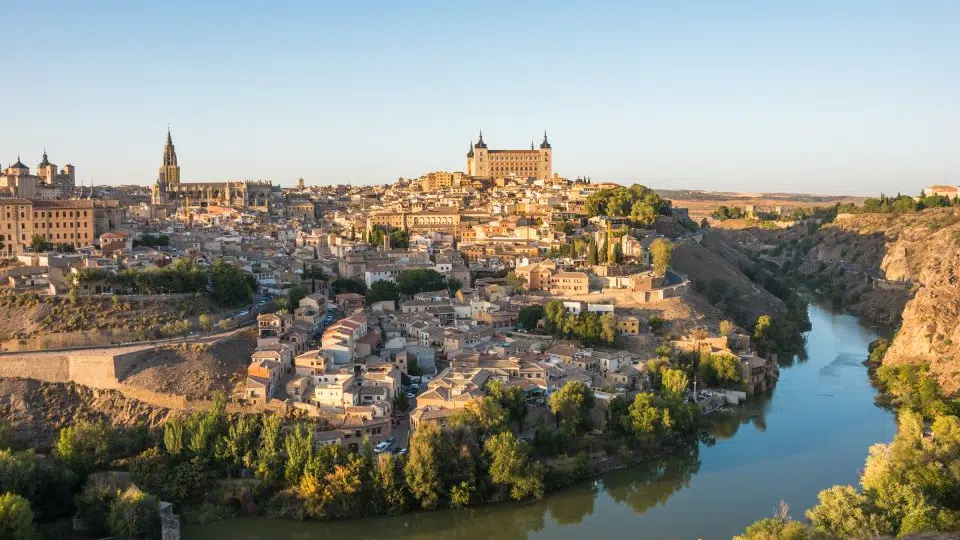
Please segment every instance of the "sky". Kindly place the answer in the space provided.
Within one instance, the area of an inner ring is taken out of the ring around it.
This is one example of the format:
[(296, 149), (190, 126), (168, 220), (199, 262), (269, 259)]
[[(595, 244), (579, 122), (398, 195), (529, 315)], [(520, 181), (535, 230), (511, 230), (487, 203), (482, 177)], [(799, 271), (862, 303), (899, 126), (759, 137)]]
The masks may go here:
[(7, 167), (19, 155), (34, 169), (45, 146), (54, 164), (75, 164), (79, 182), (105, 184), (154, 182), (169, 123), (185, 182), (264, 178), (291, 187), (301, 175), (308, 184), (382, 184), (436, 170), (464, 170), (466, 150), (481, 128), (489, 148), (526, 148), (547, 130), (554, 150), (554, 171), (564, 176), (673, 189), (844, 194), (917, 193), (924, 185), (960, 183), (960, 1), (859, 0), (554, 2), (292, 1), (271, 2), (167, 0), (162, 2), (9, 0), (4, 3), (0, 48), (5, 73), (0, 88), (0, 164)]

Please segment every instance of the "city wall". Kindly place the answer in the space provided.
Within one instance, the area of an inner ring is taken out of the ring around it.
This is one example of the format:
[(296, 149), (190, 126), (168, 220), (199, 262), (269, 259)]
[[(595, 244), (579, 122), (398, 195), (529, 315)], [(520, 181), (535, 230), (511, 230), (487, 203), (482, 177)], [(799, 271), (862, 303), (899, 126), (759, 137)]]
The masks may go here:
[(20, 352), (0, 355), (0, 377), (19, 377), (54, 383), (73, 382), (99, 389), (117, 389), (120, 385), (119, 380), (140, 362), (149, 357), (153, 352), (153, 347), (139, 347), (134, 349), (88, 350), (57, 352)]

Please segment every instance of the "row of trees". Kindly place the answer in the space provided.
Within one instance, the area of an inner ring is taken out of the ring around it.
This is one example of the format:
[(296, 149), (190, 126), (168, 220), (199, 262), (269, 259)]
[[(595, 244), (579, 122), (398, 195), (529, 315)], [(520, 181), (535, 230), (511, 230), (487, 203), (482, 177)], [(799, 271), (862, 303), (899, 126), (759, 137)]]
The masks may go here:
[(462, 287), (462, 283), (455, 278), (448, 278), (432, 269), (412, 269), (403, 271), (395, 277), (395, 281), (380, 280), (375, 282), (370, 286), (369, 291), (363, 290), (361, 293), (360, 288), (350, 292), (357, 292), (365, 295), (367, 304), (371, 304), (380, 301), (388, 300), (397, 301), (403, 296), (412, 296), (418, 293), (446, 289), (451, 296)]
[(364, 232), (365, 241), (374, 246), (381, 246), (384, 242), (384, 237), (390, 237), (389, 246), (392, 248), (407, 248), (409, 245), (409, 232), (398, 228), (383, 226), (375, 226), (369, 233)]
[(225, 306), (249, 303), (257, 286), (254, 276), (237, 268), (218, 257), (210, 269), (201, 266), (187, 258), (179, 258), (171, 264), (160, 268), (149, 268), (144, 270), (126, 269), (115, 273), (95, 268), (81, 270), (77, 276), (77, 282), (81, 284), (104, 281), (118, 288), (131, 291), (135, 294), (192, 293), (204, 292), (209, 288), (212, 296), (217, 303)]
[(629, 217), (636, 225), (646, 227), (652, 226), (658, 216), (670, 214), (671, 206), (670, 201), (663, 199), (652, 190), (642, 185), (634, 184), (630, 188), (620, 187), (609, 189), (601, 189), (589, 196), (585, 204), (585, 212), (590, 216)]
[(136, 238), (132, 241), (134, 247), (144, 246), (153, 248), (165, 246), (169, 246), (170, 240), (169, 235), (159, 234), (143, 234), (140, 238)]
[(713, 218), (719, 220), (738, 219), (742, 219), (745, 215), (743, 210), (738, 207), (730, 207), (723, 205), (716, 208), (711, 214)]
[(839, 213), (911, 213), (930, 208), (960, 206), (960, 198), (951, 199), (942, 195), (923, 196), (918, 200), (911, 196), (898, 194), (893, 197), (881, 194), (879, 198), (867, 198), (860, 207), (850, 203), (836, 206)]
[(582, 312), (578, 314), (568, 313), (560, 300), (553, 300), (547, 304), (544, 310), (544, 317), (545, 327), (547, 332), (558, 337), (575, 338), (585, 345), (611, 344), (616, 341), (616, 321), (613, 313)]
[(72, 244), (66, 243), (55, 243), (51, 242), (41, 235), (34, 235), (31, 240), (30, 250), (37, 253), (52, 251), (63, 253), (72, 253), (76, 252), (76, 248)]

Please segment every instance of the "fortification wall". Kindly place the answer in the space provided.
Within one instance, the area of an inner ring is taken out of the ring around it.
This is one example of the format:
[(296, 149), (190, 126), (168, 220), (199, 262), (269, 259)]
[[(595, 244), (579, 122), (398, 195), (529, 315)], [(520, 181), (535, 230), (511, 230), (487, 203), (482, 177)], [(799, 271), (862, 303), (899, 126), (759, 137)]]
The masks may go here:
[(0, 377), (17, 377), (33, 379), (45, 382), (73, 382), (94, 388), (107, 389), (119, 388), (118, 375), (122, 376), (153, 352), (153, 348), (139, 348), (132, 349), (94, 349), (60, 352), (28, 352), (5, 354), (0, 355)]
[(0, 377), (15, 377), (28, 378), (46, 382), (70, 382), (70, 361), (66, 354), (32, 353), (25, 353), (0, 357)]

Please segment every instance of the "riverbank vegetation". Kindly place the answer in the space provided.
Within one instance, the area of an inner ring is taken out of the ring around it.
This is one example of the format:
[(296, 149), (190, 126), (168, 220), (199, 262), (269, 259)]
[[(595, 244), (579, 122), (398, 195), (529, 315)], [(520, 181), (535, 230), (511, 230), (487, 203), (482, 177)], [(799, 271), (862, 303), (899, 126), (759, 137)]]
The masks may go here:
[[(220, 393), (209, 410), (173, 418), (156, 431), (139, 428), (117, 429), (101, 422), (80, 422), (61, 431), (50, 460), (28, 451), (0, 450), (0, 491), (23, 522), (50, 522), (80, 512), (91, 534), (155, 539), (159, 530), (155, 512), (143, 511), (159, 500), (172, 502), (187, 522), (203, 522), (239, 515), (260, 515), (298, 519), (331, 519), (403, 512), (416, 509), (457, 508), (494, 501), (538, 499), (548, 491), (637, 460), (661, 456), (682, 447), (695, 446), (702, 423), (698, 408), (682, 398), (689, 381), (681, 370), (665, 368), (658, 393), (642, 393), (631, 399), (619, 395), (603, 407), (588, 386), (572, 381), (550, 396), (547, 418), (540, 418), (535, 426), (526, 426), (528, 410), (523, 391), (494, 379), (486, 386), (486, 394), (455, 413), (444, 426), (427, 422), (413, 432), (407, 454), (375, 453), (368, 439), (354, 452), (338, 444), (317, 444), (317, 433), (330, 429), (324, 422), (273, 415), (227, 415), (225, 397)], [(88, 480), (104, 471), (127, 471), (133, 486), (109, 487)], [(531, 438), (520, 437), (526, 427), (535, 434)]]
[(804, 513), (809, 523), (801, 523), (783, 515), (762, 520), (748, 527), (740, 539), (757, 540), (772, 538), (823, 539), (868, 538), (930, 532), (960, 533), (960, 402), (957, 398), (945, 395), (924, 365), (883, 365), (882, 360), (890, 344), (885, 338), (870, 344), (868, 361), (874, 381), (881, 393), (876, 400), (881, 404), (898, 410), (898, 431), (891, 444), (878, 444), (871, 447), (861, 476), (859, 489), (853, 486), (835, 486), (820, 492), (817, 505)]
[(875, 445), (871, 448), (861, 476), (859, 489), (852, 486), (835, 486), (820, 492), (817, 505), (806, 512), (807, 524), (782, 516), (761, 520), (748, 527), (738, 540), (763, 540), (775, 538), (814, 539), (870, 538), (885, 536), (900, 537), (909, 534), (928, 532), (960, 532), (960, 468), (957, 463), (960, 452), (960, 419), (954, 415), (939, 416), (928, 425), (920, 414), (908, 409), (901, 409), (897, 434), (892, 443)]

